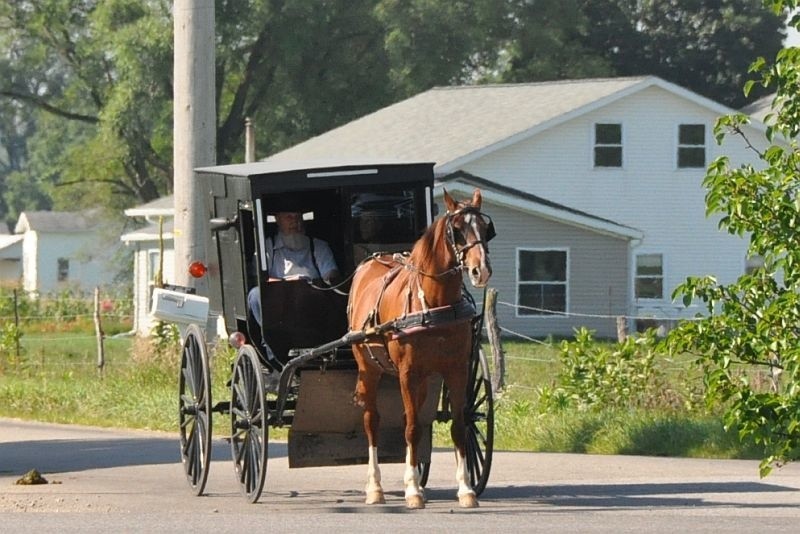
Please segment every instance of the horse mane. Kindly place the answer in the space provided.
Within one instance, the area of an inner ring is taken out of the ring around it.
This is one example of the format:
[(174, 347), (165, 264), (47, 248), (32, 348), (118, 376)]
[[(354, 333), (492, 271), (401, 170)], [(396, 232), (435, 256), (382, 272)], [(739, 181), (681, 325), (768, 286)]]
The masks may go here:
[[(419, 269), (424, 271), (430, 266), (436, 263), (436, 257), (441, 258), (446, 257), (449, 252), (447, 245), (446, 233), (446, 215), (434, 221), (425, 231), (415, 244), (411, 251), (410, 258), (411, 262)], [(441, 248), (445, 250), (438, 250)]]

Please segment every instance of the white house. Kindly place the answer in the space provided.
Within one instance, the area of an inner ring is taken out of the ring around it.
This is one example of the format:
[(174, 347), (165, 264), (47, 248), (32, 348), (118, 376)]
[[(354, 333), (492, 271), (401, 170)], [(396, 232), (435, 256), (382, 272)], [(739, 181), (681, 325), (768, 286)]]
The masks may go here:
[(24, 291), (42, 294), (56, 292), (67, 289), (89, 292), (98, 285), (111, 284), (115, 276), (110, 259), (113, 251), (102, 238), (104, 226), (97, 212), (65, 212), (31, 211), (21, 213), (12, 235), (0, 235), (0, 280), (10, 284), (21, 284)]
[[(715, 274), (722, 283), (734, 280), (747, 269), (746, 241), (718, 230), (716, 220), (706, 219), (702, 182), (708, 163), (725, 154), (735, 163), (758, 163), (743, 141), (730, 136), (721, 147), (714, 143), (712, 129), (717, 118), (735, 111), (654, 76), (538, 83), (434, 88), (308, 140), (268, 158), (277, 162), (306, 162), (337, 157), (436, 162), (435, 170), (440, 186), (465, 196), (477, 185), (484, 191), (484, 209), (495, 221), (499, 236), (490, 244), (494, 274), (490, 284), (499, 292), (498, 321), (509, 331), (531, 336), (570, 336), (577, 326), (588, 326), (605, 338), (616, 335), (616, 317), (625, 316), (631, 322), (667, 321), (697, 312), (671, 300), (672, 289), (690, 275)], [(755, 144), (763, 140), (763, 125), (757, 121), (745, 130)]]

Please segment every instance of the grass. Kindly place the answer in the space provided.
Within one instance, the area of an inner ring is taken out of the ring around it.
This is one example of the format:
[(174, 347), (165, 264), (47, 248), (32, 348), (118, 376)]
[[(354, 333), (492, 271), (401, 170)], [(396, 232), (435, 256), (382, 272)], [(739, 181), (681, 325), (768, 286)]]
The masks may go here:
[(506, 358), (506, 386), (496, 399), (495, 448), (499, 450), (649, 455), (656, 456), (715, 458), (761, 458), (761, 453), (754, 445), (741, 443), (735, 433), (724, 430), (720, 417), (704, 409), (698, 397), (703, 378), (687, 358), (679, 360), (660, 359), (658, 367), (663, 376), (659, 389), (646, 408), (604, 409), (593, 411), (570, 409), (544, 411), (539, 403), (538, 388), (555, 385), (560, 366), (558, 343), (539, 343), (507, 341), (503, 346)]
[[(760, 458), (758, 449), (738, 442), (736, 436), (723, 430), (720, 418), (701, 409), (689, 409), (675, 402), (675, 391), (688, 388), (682, 381), (700, 381), (688, 373), (688, 362), (661, 361), (666, 378), (658, 399), (648, 408), (594, 411), (570, 409), (544, 411), (540, 408), (538, 388), (554, 384), (559, 368), (558, 348), (552, 345), (526, 342), (505, 342), (504, 347), (507, 363), (506, 386), (496, 399), (495, 450), (649, 455), (712, 458)], [(27, 334), (22, 340), (24, 351), (20, 359), (0, 351), (0, 416), (51, 422), (170, 431), (177, 431), (177, 391), (179, 348), (158, 355), (148, 344), (130, 337), (106, 338), (106, 362), (102, 373), (96, 367), (96, 342), (93, 335), (79, 333)], [(232, 353), (223, 351), (212, 359), (212, 399), (227, 399), (231, 396), (225, 383), (229, 377)], [(435, 446), (450, 446), (449, 425), (437, 424), (434, 428)], [(217, 415), (214, 424), (215, 434), (224, 435), (228, 422)], [(285, 438), (286, 429), (270, 429), (272, 439)]]

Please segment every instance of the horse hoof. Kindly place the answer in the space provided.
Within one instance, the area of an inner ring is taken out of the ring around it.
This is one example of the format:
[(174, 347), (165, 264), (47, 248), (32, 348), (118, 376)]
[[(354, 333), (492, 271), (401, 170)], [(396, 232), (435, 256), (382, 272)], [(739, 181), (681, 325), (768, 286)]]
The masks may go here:
[(369, 505), (376, 504), (385, 504), (385, 498), (383, 492), (377, 491), (372, 492), (368, 492), (365, 503)]
[(425, 504), (424, 499), (422, 495), (411, 495), (406, 497), (407, 509), (425, 509)]
[(459, 502), (460, 508), (476, 508), (479, 506), (477, 498), (475, 494), (470, 493), (462, 495), (458, 496)]

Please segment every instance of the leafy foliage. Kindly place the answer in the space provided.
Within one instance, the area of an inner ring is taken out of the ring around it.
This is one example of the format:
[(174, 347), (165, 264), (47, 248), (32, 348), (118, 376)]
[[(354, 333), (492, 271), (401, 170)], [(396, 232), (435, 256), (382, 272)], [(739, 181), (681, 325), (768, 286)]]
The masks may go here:
[(0, 375), (4, 372), (7, 367), (12, 369), (18, 367), (22, 362), (22, 352), (20, 344), (23, 334), (17, 325), (13, 322), (6, 322), (0, 330)]
[(575, 341), (562, 341), (560, 354), (561, 368), (558, 373), (556, 387), (543, 387), (540, 391), (540, 404), (543, 411), (576, 408), (582, 410), (598, 411), (619, 408), (641, 408), (652, 404), (660, 395), (658, 389), (662, 381), (655, 364), (654, 333), (648, 332), (639, 337), (629, 337), (622, 343), (615, 345), (598, 343), (589, 330), (582, 328), (576, 331)]
[[(726, 425), (738, 432), (741, 437), (755, 440), (766, 451), (760, 467), (762, 476), (768, 474), (772, 468), (800, 458), (800, 328), (800, 180), (800, 155), (795, 137), (800, 128), (800, 97), (797, 89), (800, 78), (800, 55), (792, 49), (782, 51), (772, 63), (762, 59), (753, 64), (752, 71), (761, 77), (746, 85), (746, 91), (757, 85), (776, 88), (777, 92), (765, 135), (771, 146), (759, 151), (745, 133), (746, 116), (737, 115), (720, 119), (715, 130), (718, 140), (729, 134), (739, 136), (757, 153), (763, 165), (732, 168), (727, 158), (721, 157), (709, 167), (704, 183), (708, 191), (706, 198), (708, 214), (721, 214), (720, 227), (733, 234), (750, 237), (750, 255), (763, 258), (763, 266), (729, 284), (721, 284), (712, 277), (691, 278), (677, 288), (674, 295), (687, 303), (701, 301), (709, 314), (697, 320), (684, 322), (668, 336), (667, 345), (672, 351), (693, 353), (704, 370), (708, 401), (724, 403)], [(787, 7), (797, 8), (797, 1), (772, 1), (777, 13)], [(792, 24), (800, 22), (796, 16)]]
[[(13, 324), (18, 321), (21, 329), (28, 333), (33, 332), (77, 331), (88, 328), (93, 331), (94, 296), (70, 289), (41, 295), (30, 294), (20, 289), (0, 287), (0, 321)], [(109, 334), (130, 330), (133, 313), (133, 301), (128, 289), (121, 291), (106, 290), (101, 294), (100, 311), (104, 331)]]
[(741, 90), (748, 67), (758, 56), (773, 57), (782, 47), (784, 15), (781, 11), (771, 12), (761, 0), (662, 0), (656, 1), (626, 0), (594, 0), (583, 2), (583, 15), (590, 20), (599, 22), (588, 26), (583, 43), (585, 48), (592, 51), (608, 63), (616, 75), (655, 75), (734, 108), (742, 107), (748, 100)]

